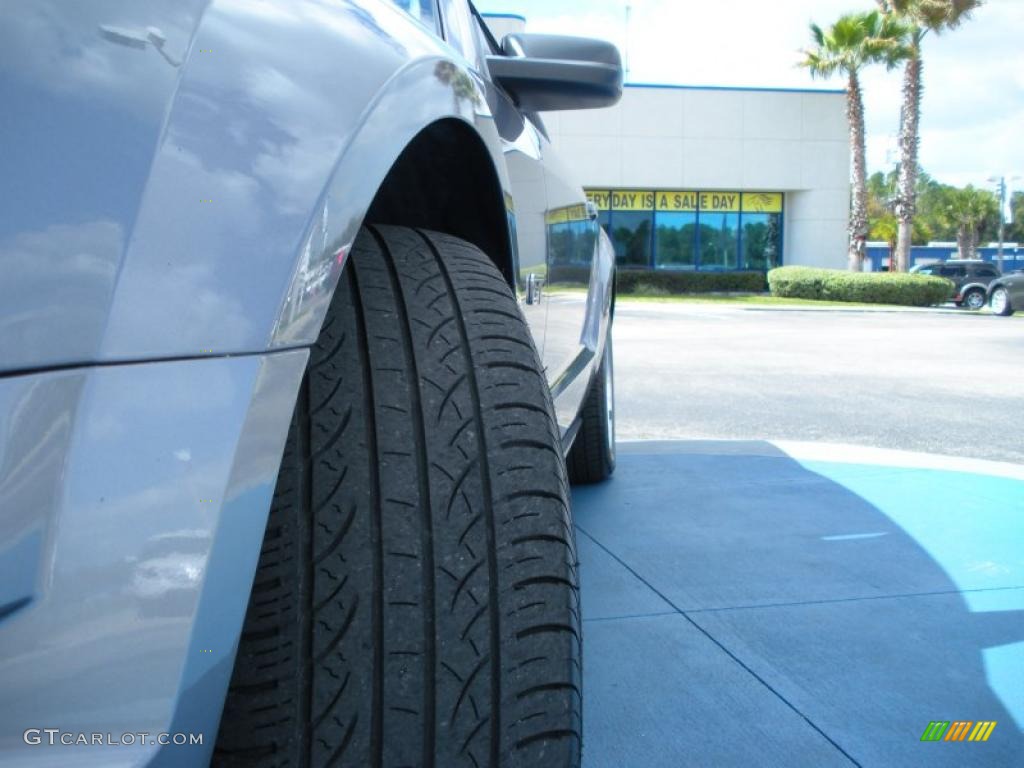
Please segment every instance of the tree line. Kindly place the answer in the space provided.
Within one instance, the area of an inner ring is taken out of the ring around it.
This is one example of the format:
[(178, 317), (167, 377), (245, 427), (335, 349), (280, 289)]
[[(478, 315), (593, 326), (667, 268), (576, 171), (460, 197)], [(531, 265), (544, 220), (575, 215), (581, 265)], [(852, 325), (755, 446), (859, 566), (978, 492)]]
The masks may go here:
[[(932, 241), (956, 241), (961, 257), (975, 258), (980, 244), (997, 240), (999, 227), (999, 198), (994, 192), (971, 185), (962, 188), (940, 183), (919, 167), (916, 184), (916, 213), (912, 225), (912, 245), (922, 245)], [(898, 221), (892, 209), (898, 186), (898, 170), (888, 173), (876, 172), (867, 178), (867, 212), (870, 239), (887, 242), (891, 250), (895, 250), (898, 237)], [(1009, 206), (1012, 213), (1012, 222), (1006, 225), (1004, 235), (1006, 242), (1024, 242), (1024, 191), (1017, 191), (1010, 197)]]
[[(923, 44), (928, 35), (952, 31), (968, 20), (984, 0), (878, 0), (876, 9), (843, 15), (827, 28), (811, 23), (812, 47), (804, 50), (802, 64), (815, 77), (845, 76), (852, 161), (852, 188), (848, 260), (850, 270), (862, 270), (867, 239), (887, 240), (893, 249), (892, 270), (908, 270), (911, 244), (939, 240), (957, 240), (962, 256), (974, 256), (978, 243), (998, 237), (999, 201), (992, 191), (970, 185), (961, 189), (937, 182), (919, 167), (921, 95), (924, 77)], [(898, 167), (893, 173), (867, 174), (864, 108), (860, 76), (865, 67), (874, 65), (903, 69)], [(1024, 241), (1024, 194), (1018, 192), (1012, 196), (1013, 223), (1006, 231), (1008, 241)]]

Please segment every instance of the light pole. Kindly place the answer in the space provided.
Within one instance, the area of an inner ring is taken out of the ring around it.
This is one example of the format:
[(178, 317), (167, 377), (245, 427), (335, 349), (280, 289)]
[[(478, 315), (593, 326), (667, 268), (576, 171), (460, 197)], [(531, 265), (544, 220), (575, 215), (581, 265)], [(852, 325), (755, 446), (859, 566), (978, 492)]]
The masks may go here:
[[(999, 217), (997, 260), (1000, 273), (1003, 268), (1003, 250), (1005, 227), (1005, 210), (1007, 191), (1007, 178), (1004, 176), (993, 176), (986, 179), (990, 182), (996, 183), (999, 199)], [(1012, 181), (1019, 179), (1019, 176), (1011, 176), (1009, 180)]]
[(632, 2), (626, 2), (625, 7), (625, 44), (623, 68), (624, 70), (624, 80), (628, 82), (630, 75), (630, 25), (632, 9)]

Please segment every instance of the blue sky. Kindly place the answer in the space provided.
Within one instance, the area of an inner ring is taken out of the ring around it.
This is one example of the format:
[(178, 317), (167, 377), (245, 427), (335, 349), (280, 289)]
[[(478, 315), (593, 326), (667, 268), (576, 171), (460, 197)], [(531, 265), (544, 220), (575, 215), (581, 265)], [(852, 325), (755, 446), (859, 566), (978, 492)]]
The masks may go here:
[[(810, 43), (807, 27), (812, 20), (825, 26), (844, 12), (874, 8), (872, 0), (633, 0), (628, 39), (630, 82), (775, 87), (843, 88), (842, 80), (816, 81), (796, 66), (800, 48)], [(1024, 0), (988, 0), (969, 23), (949, 34), (926, 38), (921, 159), (927, 171), (946, 183), (985, 185), (988, 175), (1024, 173)], [(529, 31), (605, 37), (626, 48), (625, 0), (475, 0), (480, 11), (517, 13), (527, 18)], [(899, 114), (900, 73), (874, 68), (865, 73), (864, 82), (867, 115), (869, 166), (873, 171), (892, 167)], [(1024, 189), (1024, 179), (1012, 185)]]

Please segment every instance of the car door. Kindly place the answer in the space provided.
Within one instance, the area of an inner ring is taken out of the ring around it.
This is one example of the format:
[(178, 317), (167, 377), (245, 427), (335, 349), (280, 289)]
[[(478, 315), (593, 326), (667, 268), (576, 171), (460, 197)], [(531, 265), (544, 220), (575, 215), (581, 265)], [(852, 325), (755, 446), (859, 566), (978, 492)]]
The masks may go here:
[(548, 210), (545, 222), (546, 237), (547, 283), (545, 290), (547, 305), (547, 322), (544, 364), (551, 382), (559, 421), (571, 419), (584, 392), (574, 392), (573, 388), (586, 380), (585, 372), (598, 346), (598, 341), (586, 326), (594, 261), (598, 242), (599, 227), (596, 208), (588, 201), (570, 169), (544, 139), (544, 168)]
[(518, 258), (517, 281), (521, 309), (533, 332), (536, 345), (543, 361), (547, 344), (548, 304), (545, 293), (547, 274), (545, 216), (547, 210), (542, 137), (534, 123), (519, 113), (505, 94), (489, 82), (488, 92), (494, 104), (494, 111), (510, 185), (509, 197), (506, 201)]
[[(596, 333), (587, 333), (588, 301), (599, 230), (596, 208), (588, 202), (582, 188), (553, 149), (539, 115), (522, 113), (501, 89), (488, 82), (490, 102), (501, 139), (510, 182), (519, 260), (519, 276), (522, 284), (524, 313), (531, 325), (544, 331), (538, 346), (555, 403), (559, 426), (566, 431), (577, 412), (588, 380), (585, 374), (598, 346)], [(490, 35), (478, 14), (473, 14), (480, 48), (492, 54), (502, 54), (500, 44)]]
[(458, 51), (481, 77), (486, 93), (488, 106), (494, 119), (508, 176), (505, 197), (505, 203), (516, 266), (516, 288), (523, 314), (529, 325), (538, 351), (543, 359), (547, 310), (543, 291), (546, 273), (545, 213), (547, 209), (541, 133), (533, 122), (521, 113), (505, 93), (491, 82), (486, 73), (486, 55), (494, 52), (492, 39), (467, 0), (440, 0), (445, 40)]
[(526, 126), (518, 136), (504, 132), (518, 123), (515, 119), (505, 116), (505, 109), (516, 109), (505, 94), (498, 89), (499, 105), (496, 116), (505, 146), (505, 156), (516, 207), (516, 219), (519, 235), (520, 276), (524, 286), (524, 312), (530, 321), (544, 326), (543, 342), (539, 348), (546, 376), (550, 386), (558, 423), (563, 434), (569, 430), (586, 392), (588, 368), (599, 345), (596, 328), (587, 328), (589, 302), (597, 300), (592, 286), (593, 266), (598, 244), (599, 227), (596, 210), (552, 147), (539, 117), (535, 115), (519, 115)]
[[(539, 115), (522, 112), (505, 92), (485, 76), (487, 99), (500, 137), (509, 183), (507, 206), (518, 258), (517, 277), (521, 306), (534, 335), (551, 390), (560, 429), (566, 435), (579, 410), (589, 382), (589, 374), (600, 346), (599, 331), (601, 311), (590, 311), (590, 306), (605, 306), (604, 282), (594, 287), (594, 266), (601, 245), (597, 212), (570, 171), (553, 150)], [(500, 43), (495, 40), (468, 0), (441, 0), (443, 26), (471, 39), (454, 41), (468, 61), (481, 73), (487, 73), (486, 55), (503, 55)]]
[(943, 264), (939, 269), (938, 274), (952, 281), (956, 288), (956, 296), (959, 297), (961, 289), (966, 278), (966, 272), (965, 267), (961, 265)]

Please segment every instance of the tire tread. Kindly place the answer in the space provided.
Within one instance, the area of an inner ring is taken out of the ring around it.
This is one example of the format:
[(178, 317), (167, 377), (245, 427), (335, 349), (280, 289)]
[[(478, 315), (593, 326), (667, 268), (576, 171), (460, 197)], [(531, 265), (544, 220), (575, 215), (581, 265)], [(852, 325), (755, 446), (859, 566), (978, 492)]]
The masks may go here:
[(292, 422), (214, 755), (214, 765), (237, 766), (553, 766), (577, 768), (580, 760), (581, 682), (578, 569), (568, 503), (568, 487), (554, 416), (536, 351), (515, 299), (491, 262), (475, 246), (439, 233), (383, 226), (363, 228), (350, 255), (309, 364)]

